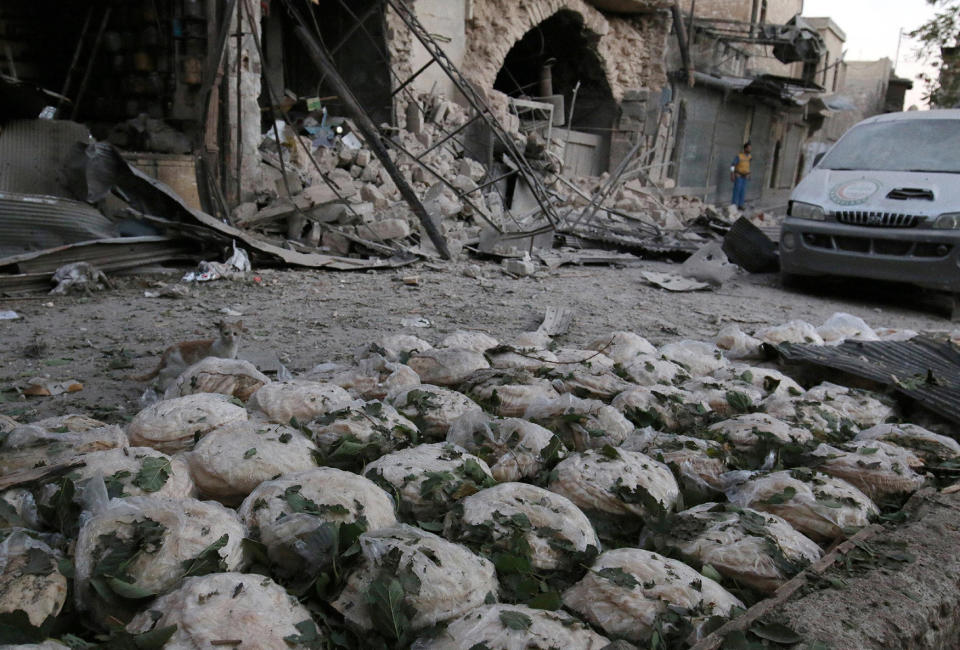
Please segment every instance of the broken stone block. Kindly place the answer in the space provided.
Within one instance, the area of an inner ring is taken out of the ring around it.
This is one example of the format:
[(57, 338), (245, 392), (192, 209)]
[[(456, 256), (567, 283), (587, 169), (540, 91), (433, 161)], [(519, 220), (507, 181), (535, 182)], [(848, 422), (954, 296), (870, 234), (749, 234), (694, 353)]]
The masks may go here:
[(411, 101), (406, 107), (405, 122), (406, 131), (419, 135), (423, 132), (423, 127), (424, 123), (423, 118), (423, 112), (420, 107), (416, 102)]
[(377, 161), (372, 161), (369, 165), (364, 168), (360, 178), (360, 180), (366, 183), (379, 183), (382, 169), (382, 165)]
[(358, 150), (350, 148), (351, 147), (342, 146), (338, 152), (339, 161), (338, 166), (348, 168), (355, 162), (357, 156)]
[(316, 222), (325, 223), (349, 223), (352, 215), (348, 206), (344, 203), (328, 203), (328, 204), (315, 207), (309, 211), (309, 217)]
[(475, 182), (479, 183), (486, 175), (486, 170), (482, 164), (477, 161), (467, 158), (463, 158), (458, 162), (457, 170), (459, 174), (469, 177)]
[(231, 214), (234, 222), (243, 222), (247, 220), (259, 211), (259, 209), (255, 203), (251, 202), (244, 202), (235, 207)]
[(351, 241), (341, 234), (333, 231), (328, 231), (323, 233), (321, 242), (323, 246), (330, 250), (331, 254), (343, 256), (349, 254)]
[(432, 176), (423, 168), (421, 167), (415, 167), (412, 173), (412, 178), (413, 182), (424, 184), (428, 184), (429, 182), (428, 177)]
[(377, 186), (367, 183), (361, 189), (361, 198), (365, 201), (370, 202), (378, 209), (384, 209), (389, 207), (389, 201)]
[(382, 182), (380, 186), (381, 191), (389, 198), (394, 196), (398, 193), (398, 189), (392, 179), (388, 179)]
[(403, 219), (396, 218), (392, 218), (361, 225), (356, 228), (357, 236), (374, 241), (383, 241), (403, 238), (411, 235), (411, 228), (409, 222)]
[(432, 137), (430, 133), (424, 131), (417, 134), (417, 138), (424, 148), (429, 148), (432, 144)]
[(369, 150), (365, 149), (361, 149), (356, 153), (355, 164), (366, 167), (368, 165), (369, 165), (372, 159), (372, 154)]
[(536, 266), (534, 262), (528, 258), (523, 259), (507, 259), (503, 260), (503, 267), (506, 272), (516, 276), (525, 277), (533, 275), (536, 271)]
[(336, 192), (325, 184), (320, 185), (316, 185), (306, 188), (298, 195), (293, 200), (294, 204), (302, 210), (306, 210), (311, 208), (340, 200)]
[(463, 193), (469, 193), (476, 189), (477, 185), (469, 176), (463, 175), (457, 175), (451, 182), (453, 186)]
[(349, 170), (350, 175), (353, 179), (357, 179), (359, 180), (363, 173), (364, 168), (357, 165), (352, 165)]

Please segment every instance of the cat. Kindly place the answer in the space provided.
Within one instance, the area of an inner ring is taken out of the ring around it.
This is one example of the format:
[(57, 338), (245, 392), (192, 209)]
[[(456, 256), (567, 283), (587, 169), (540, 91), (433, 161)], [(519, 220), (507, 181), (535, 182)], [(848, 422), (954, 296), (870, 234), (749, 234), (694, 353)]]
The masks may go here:
[(247, 331), (242, 322), (228, 323), (222, 320), (216, 323), (220, 334), (219, 338), (184, 342), (172, 345), (165, 350), (157, 367), (151, 372), (145, 375), (131, 377), (134, 381), (147, 382), (159, 376), (161, 386), (165, 386), (171, 380), (177, 377), (188, 367), (208, 357), (215, 357), (233, 359), (237, 357), (240, 335)]

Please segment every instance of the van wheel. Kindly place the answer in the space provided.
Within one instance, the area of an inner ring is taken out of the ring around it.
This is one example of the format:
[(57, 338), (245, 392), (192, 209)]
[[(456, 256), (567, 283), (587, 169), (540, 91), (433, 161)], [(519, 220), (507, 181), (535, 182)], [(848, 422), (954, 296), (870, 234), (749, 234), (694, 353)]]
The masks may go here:
[(802, 291), (812, 289), (816, 280), (815, 276), (800, 275), (785, 272), (781, 272), (780, 276), (782, 286), (787, 289), (798, 290)]

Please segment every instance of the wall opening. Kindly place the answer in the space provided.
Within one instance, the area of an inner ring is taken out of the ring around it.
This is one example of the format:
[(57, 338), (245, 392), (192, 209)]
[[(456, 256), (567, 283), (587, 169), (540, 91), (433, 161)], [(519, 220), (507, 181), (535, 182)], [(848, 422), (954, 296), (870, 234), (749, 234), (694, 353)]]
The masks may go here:
[[(561, 10), (529, 31), (509, 51), (495, 81), (494, 88), (513, 98), (537, 98), (542, 96), (541, 82), (545, 65), (550, 64), (553, 95), (563, 95), (565, 116), (569, 114), (574, 88), (581, 82), (569, 127), (576, 133), (571, 138), (571, 143), (576, 142), (575, 150), (585, 149), (590, 155), (579, 157), (580, 172), (599, 173), (608, 168), (610, 135), (619, 111), (596, 47), (600, 36), (586, 29), (582, 14), (568, 10)], [(554, 135), (565, 135), (566, 127), (554, 131)]]

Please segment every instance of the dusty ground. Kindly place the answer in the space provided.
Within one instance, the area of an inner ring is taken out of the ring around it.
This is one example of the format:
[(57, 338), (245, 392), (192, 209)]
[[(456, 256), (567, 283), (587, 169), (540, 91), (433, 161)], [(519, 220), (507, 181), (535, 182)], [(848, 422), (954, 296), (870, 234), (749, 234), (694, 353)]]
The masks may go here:
[[(645, 285), (638, 273), (644, 269), (668, 271), (676, 267), (654, 262), (627, 268), (565, 266), (536, 278), (514, 279), (503, 274), (494, 263), (478, 263), (484, 279), (469, 277), (464, 273), (473, 261), (442, 265), (417, 265), (389, 272), (347, 273), (263, 270), (261, 284), (220, 281), (194, 287), (190, 296), (182, 298), (145, 298), (144, 291), (159, 280), (176, 284), (184, 269), (165, 275), (147, 275), (118, 278), (116, 290), (86, 296), (36, 296), (0, 300), (0, 310), (13, 309), (23, 318), (0, 323), (0, 412), (24, 419), (81, 411), (115, 422), (138, 412), (143, 386), (127, 378), (153, 369), (163, 348), (175, 342), (213, 336), (213, 324), (228, 310), (239, 312), (250, 330), (240, 352), (268, 372), (276, 370), (279, 360), (295, 373), (325, 361), (347, 361), (355, 348), (385, 333), (405, 331), (434, 342), (455, 329), (480, 329), (508, 342), (516, 333), (537, 328), (547, 305), (567, 305), (577, 310), (566, 344), (575, 346), (608, 331), (627, 329), (641, 334), (658, 344), (682, 338), (710, 340), (725, 323), (734, 322), (747, 331), (797, 318), (820, 324), (835, 311), (845, 311), (864, 318), (870, 325), (927, 330), (953, 329), (944, 316), (942, 298), (899, 287), (865, 285), (861, 282), (840, 283), (817, 295), (784, 291), (776, 275), (743, 275), (714, 292), (673, 294)], [(16, 392), (29, 378), (45, 375), (57, 380), (76, 379), (85, 385), (81, 392), (61, 396), (24, 398)], [(431, 321), (430, 328), (403, 327), (402, 321), (422, 317)], [(421, 286), (405, 286), (400, 278), (419, 275)]]

